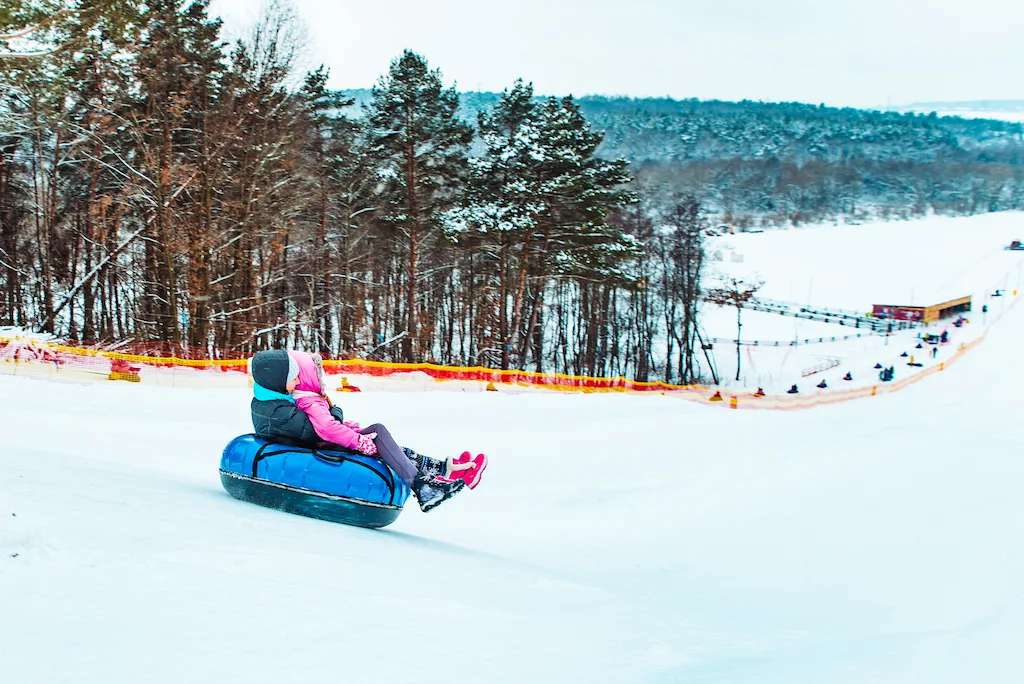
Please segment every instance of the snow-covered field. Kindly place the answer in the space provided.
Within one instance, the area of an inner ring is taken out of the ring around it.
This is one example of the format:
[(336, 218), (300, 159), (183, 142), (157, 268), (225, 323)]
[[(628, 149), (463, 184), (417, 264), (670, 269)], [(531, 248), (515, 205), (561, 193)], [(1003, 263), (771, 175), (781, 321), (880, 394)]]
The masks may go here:
[(1024, 679), (1024, 586), (1023, 438), (1016, 429), (1024, 368), (1014, 362), (1024, 330), (1024, 308), (1014, 308), (961, 363), (900, 393), (807, 412), (775, 414), (722, 410), (657, 396), (466, 393), (365, 393), (338, 397), (350, 417), (388, 422), (402, 440), (437, 456), (474, 447), (494, 458), (482, 485), (425, 516), (412, 507), (385, 531), (368, 531), (296, 517), (233, 500), (219, 487), (219, 451), (232, 436), (249, 429), (246, 391), (156, 388), (122, 383), (76, 386), (0, 376), (0, 679), (6, 682), (223, 682), (340, 681), (463, 682), (1016, 682)]
[[(833, 226), (829, 225), (722, 236), (709, 240), (709, 284), (726, 275), (764, 283), (757, 296), (821, 308), (869, 313), (873, 304), (925, 306), (971, 295), (974, 309), (969, 327), (954, 331), (946, 320), (923, 331), (938, 332), (949, 329), (956, 343), (972, 340), (1011, 300), (990, 296), (997, 288), (1011, 292), (1024, 286), (1024, 252), (1003, 249), (1014, 239), (1024, 239), (1024, 212), (1005, 212), (957, 218), (935, 216), (920, 220)], [(780, 391), (801, 380), (801, 371), (834, 357), (843, 363), (829, 377), (830, 384), (850, 370), (856, 379), (871, 376), (874, 364), (893, 365), (904, 350), (913, 350), (920, 329), (885, 338), (873, 336), (838, 342), (787, 347), (743, 348), (741, 387), (763, 386), (767, 391)], [(839, 337), (866, 332), (852, 327), (752, 311), (743, 311), (743, 340), (781, 341)], [(736, 339), (736, 309), (703, 305), (701, 322), (710, 337)], [(735, 344), (716, 344), (715, 361), (725, 381), (736, 375)], [(982, 305), (989, 305), (991, 315), (982, 315)]]
[[(709, 250), (723, 252), (723, 262), (711, 262), (712, 269), (746, 278), (760, 276), (765, 283), (758, 296), (827, 307), (869, 312), (872, 304), (882, 303), (925, 306), (969, 294), (981, 294), (985, 288), (1016, 286), (1023, 275), (1021, 253), (1003, 250), (1014, 239), (1024, 240), (1024, 212), (1003, 212), (964, 217), (935, 216), (920, 220), (865, 223), (861, 225), (824, 225), (721, 236), (710, 241)], [(742, 262), (734, 263), (730, 255), (741, 254)]]
[[(801, 412), (730, 411), (664, 396), (404, 390), (401, 380), (335, 396), (351, 419), (388, 424), (401, 441), (437, 457), (473, 448), (493, 458), (482, 484), (425, 515), (412, 504), (390, 528), (371, 531), (302, 518), (237, 501), (222, 491), (218, 476), (219, 452), (233, 436), (250, 430), (248, 392), (233, 373), (203, 389), (120, 383), (67, 384), (0, 374), (0, 682), (463, 682), (932, 684), (1024, 682), (1024, 498), (1024, 439), (1017, 429), (1024, 368), (1016, 361), (1024, 328), (1024, 309), (1011, 296), (989, 300), (996, 308), (963, 337), (988, 331), (986, 340), (949, 369), (897, 393)], [(817, 229), (728, 237), (727, 242), (745, 255), (741, 266), (765, 273), (769, 296), (786, 300), (805, 290), (799, 263), (827, 264), (814, 273), (813, 302), (861, 309), (886, 291), (897, 301), (917, 274), (982, 290), (1018, 263), (997, 248), (1014, 236), (1020, 213), (959, 220), (966, 238), (950, 253), (932, 244), (957, 241), (938, 218), (919, 228), (912, 223), (838, 228), (817, 248)], [(888, 270), (859, 263), (858, 241), (846, 233), (880, 244), (921, 244), (920, 256)], [(803, 261), (786, 255), (796, 249), (820, 250)], [(894, 357), (908, 340), (896, 337), (888, 347)], [(905, 238), (912, 229), (931, 239)]]

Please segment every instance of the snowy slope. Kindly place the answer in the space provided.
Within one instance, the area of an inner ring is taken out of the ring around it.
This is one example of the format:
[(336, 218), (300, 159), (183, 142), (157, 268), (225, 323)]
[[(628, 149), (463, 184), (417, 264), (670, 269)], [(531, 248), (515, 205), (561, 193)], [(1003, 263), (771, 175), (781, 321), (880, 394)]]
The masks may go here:
[[(820, 306), (870, 312), (872, 304), (926, 306), (971, 294), (977, 296), (994, 287), (1015, 287), (1024, 275), (1021, 265), (1022, 253), (1003, 250), (1014, 239), (1024, 240), (1024, 212), (1002, 212), (966, 217), (933, 217), (909, 221), (876, 222), (853, 226), (820, 225), (752, 234), (727, 235), (710, 240), (709, 250), (723, 252), (723, 263), (712, 263), (713, 270), (748, 278), (759, 277), (765, 282), (759, 296)], [(731, 262), (732, 253), (742, 256), (741, 263)]]
[(949, 370), (897, 394), (807, 412), (785, 413), (737, 412), (683, 402), (668, 396), (369, 392), (338, 397), (350, 417), (388, 423), (402, 440), (436, 456), (475, 447), (494, 458), (483, 484), (426, 516), (411, 507), (389, 529), (370, 531), (296, 517), (236, 501), (223, 492), (216, 475), (220, 450), (232, 436), (249, 429), (247, 391), (172, 389), (114, 382), (82, 387), (0, 375), (0, 682), (280, 682), (284, 681), (876, 683), (1024, 681), (1024, 659), (1015, 654), (1024, 634), (1024, 502), (1020, 496), (1024, 440), (1016, 429), (1024, 368), (1015, 362), (1024, 328), (1024, 307), (1015, 307), (992, 330), (987, 341)]
[[(1014, 239), (1024, 239), (1024, 212), (1002, 212), (968, 217), (932, 217), (909, 221), (876, 222), (850, 226), (823, 225), (722, 236), (709, 240), (709, 285), (726, 276), (764, 283), (757, 296), (826, 309), (870, 313), (873, 304), (927, 306), (969, 295), (973, 298), (972, 326), (988, 323), (980, 308), (987, 304), (996, 314), (1007, 302), (990, 296), (996, 289), (1012, 290), (1024, 287), (1024, 252), (1003, 249)], [(715, 362), (727, 386), (764, 387), (768, 391), (781, 391), (802, 379), (800, 372), (829, 358), (841, 359), (842, 367), (828, 379), (831, 384), (849, 369), (857, 379), (866, 378), (876, 362), (891, 366), (901, 352), (914, 346), (917, 330), (886, 340), (877, 336), (796, 347), (743, 349), (742, 382), (730, 383), (736, 368), (734, 343), (715, 345)], [(866, 332), (851, 327), (751, 311), (743, 312), (743, 339), (769, 342), (846, 336)], [(731, 339), (736, 337), (736, 309), (704, 304), (700, 319), (709, 337)], [(974, 338), (979, 331), (966, 329), (955, 334), (957, 344)], [(948, 329), (948, 321), (929, 328), (932, 333)]]

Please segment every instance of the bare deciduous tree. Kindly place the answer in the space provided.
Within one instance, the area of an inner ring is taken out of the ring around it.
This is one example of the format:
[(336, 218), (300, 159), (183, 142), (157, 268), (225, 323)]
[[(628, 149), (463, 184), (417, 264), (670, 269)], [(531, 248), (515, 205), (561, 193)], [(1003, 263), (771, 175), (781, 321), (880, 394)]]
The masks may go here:
[(741, 348), (741, 312), (744, 307), (754, 296), (764, 283), (760, 280), (749, 282), (733, 277), (724, 279), (720, 287), (709, 289), (705, 295), (706, 302), (722, 306), (735, 306), (737, 313), (737, 362), (736, 381), (740, 380)]

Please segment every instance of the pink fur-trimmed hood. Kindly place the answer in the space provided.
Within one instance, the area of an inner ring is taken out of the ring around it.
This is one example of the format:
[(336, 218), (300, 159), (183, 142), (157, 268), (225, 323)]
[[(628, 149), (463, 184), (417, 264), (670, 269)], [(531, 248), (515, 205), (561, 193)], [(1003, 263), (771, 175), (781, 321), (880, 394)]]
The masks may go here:
[(326, 390), (323, 386), (323, 370), (319, 355), (314, 356), (305, 352), (289, 351), (289, 355), (294, 359), (299, 368), (298, 383), (293, 394), (298, 408), (307, 414), (318, 436), (325, 441), (341, 446), (354, 451), (359, 443), (359, 433), (338, 420), (330, 411), (331, 405), (326, 396)]

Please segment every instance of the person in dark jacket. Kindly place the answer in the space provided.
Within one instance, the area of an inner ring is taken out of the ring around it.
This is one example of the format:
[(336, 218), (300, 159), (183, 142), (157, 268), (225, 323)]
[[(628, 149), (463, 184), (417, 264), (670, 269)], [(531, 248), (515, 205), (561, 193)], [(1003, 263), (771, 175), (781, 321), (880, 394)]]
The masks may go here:
[(272, 442), (298, 446), (313, 447), (321, 441), (307, 415), (297, 407), (290, 393), (298, 383), (298, 367), (285, 350), (270, 350), (256, 354), (250, 361), (250, 372), (254, 382), (254, 397), (251, 403), (251, 412), (254, 431), (257, 436)]

